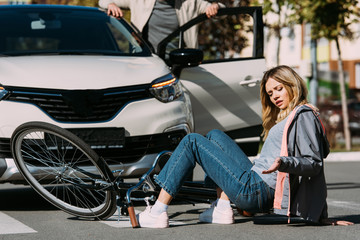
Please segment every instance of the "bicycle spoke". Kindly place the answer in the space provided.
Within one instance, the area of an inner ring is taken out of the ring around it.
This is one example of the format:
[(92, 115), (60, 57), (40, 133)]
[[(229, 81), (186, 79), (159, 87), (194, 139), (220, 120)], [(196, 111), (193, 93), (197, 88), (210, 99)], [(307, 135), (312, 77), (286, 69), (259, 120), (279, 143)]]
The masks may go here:
[(23, 175), (33, 188), (34, 188), (44, 197), (58, 207), (77, 216), (88, 217), (102, 218), (111, 216), (116, 209), (116, 204), (115, 193), (110, 190), (111, 183), (102, 186), (99, 182), (106, 183), (106, 179), (112, 179), (106, 174), (111, 173), (106, 164), (100, 167), (98, 165), (99, 158), (93, 150), (79, 139), (65, 130), (53, 125), (46, 123), (37, 123), (34, 125), (27, 124), (15, 134), (16, 138), (12, 143), (12, 147), (15, 151), (15, 159), (20, 170)]

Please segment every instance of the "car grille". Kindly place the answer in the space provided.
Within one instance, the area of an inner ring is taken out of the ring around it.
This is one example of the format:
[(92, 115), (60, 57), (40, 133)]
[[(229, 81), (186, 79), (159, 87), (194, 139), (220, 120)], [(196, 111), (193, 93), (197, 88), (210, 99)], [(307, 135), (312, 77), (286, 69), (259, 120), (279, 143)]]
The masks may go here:
[[(103, 157), (109, 164), (130, 163), (135, 162), (139, 160), (144, 156), (148, 154), (158, 153), (164, 150), (174, 150), (182, 138), (187, 134), (185, 130), (176, 131), (158, 134), (137, 136), (130, 137), (126, 137), (124, 146), (121, 148), (109, 148), (93, 149), (98, 155)], [(10, 138), (0, 138), (0, 158), (12, 158), (10, 147)]]
[(171, 151), (174, 150), (179, 143), (182, 138), (186, 135), (186, 131), (176, 131), (172, 132), (159, 134), (138, 136), (134, 137), (126, 137), (125, 140), (124, 148), (112, 149), (94, 149), (97, 154), (103, 157), (107, 162), (109, 164), (128, 163), (135, 162), (139, 160), (144, 156), (150, 154), (158, 153), (165, 150)]
[(0, 158), (10, 158), (12, 157), (10, 147), (10, 139), (8, 138), (0, 138)]
[(50, 116), (50, 117), (59, 122), (65, 122), (69, 123), (80, 122), (95, 122), (111, 120), (120, 110), (130, 102), (146, 99), (151, 97), (148, 90), (149, 85), (141, 85), (137, 86), (98, 90), (61, 90), (22, 88), (15, 88), (7, 87), (10, 93), (5, 100), (19, 102), (30, 103), (36, 105)]

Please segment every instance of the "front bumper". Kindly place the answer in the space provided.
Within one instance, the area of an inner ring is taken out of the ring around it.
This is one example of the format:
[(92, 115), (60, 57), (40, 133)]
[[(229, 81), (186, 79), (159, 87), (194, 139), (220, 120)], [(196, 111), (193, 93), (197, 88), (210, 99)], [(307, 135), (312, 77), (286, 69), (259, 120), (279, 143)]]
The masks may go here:
[[(142, 176), (152, 165), (158, 153), (165, 150), (170, 151), (174, 150), (183, 137), (190, 132), (190, 128), (185, 124), (180, 124), (180, 125), (173, 127), (168, 131), (158, 134), (130, 137), (125, 138), (125, 148), (110, 149), (102, 148), (94, 150), (97, 154), (105, 159), (112, 171), (122, 170), (121, 176), (125, 178), (136, 178)], [(10, 150), (10, 139), (3, 139), (0, 142), (2, 146), (0, 154), (0, 160), (5, 166), (5, 170), (0, 177), (0, 182), (24, 183), (24, 179), (19, 172), (13, 159), (12, 158)], [(39, 167), (34, 167), (30, 170), (34, 173), (38, 175), (47, 170)], [(8, 149), (8, 151), (4, 151), (4, 149)]]
[(64, 123), (56, 122), (40, 109), (32, 104), (7, 101), (0, 101), (0, 111), (12, 114), (4, 114), (0, 120), (0, 160), (6, 163), (5, 172), (3, 167), (0, 172), (0, 182), (22, 182), (24, 181), (17, 169), (11, 154), (10, 147), (10, 138), (16, 127), (26, 122), (35, 121), (41, 121), (51, 123), (67, 129), (76, 128), (91, 128), (114, 127), (121, 127), (125, 128), (125, 144), (123, 148), (119, 149), (94, 149), (98, 154), (106, 160), (113, 170), (120, 168), (124, 171), (122, 177), (138, 177), (145, 173), (152, 165), (155, 158), (158, 153), (165, 150), (172, 151), (183, 137), (193, 130), (193, 121), (188, 94), (185, 94), (171, 103), (162, 103), (155, 99), (148, 99), (130, 103), (117, 114), (111, 121), (91, 123)]
[[(139, 160), (134, 163), (126, 163), (122, 164), (110, 165), (110, 169), (113, 171), (119, 172), (119, 170), (122, 170), (121, 176), (125, 178), (136, 178), (141, 176), (147, 172), (147, 171), (152, 165), (155, 159), (158, 154), (151, 154), (143, 156)], [(5, 172), (3, 174), (0, 179), (0, 183), (10, 182), (16, 184), (24, 184), (26, 183), (24, 179), (18, 170), (14, 161), (12, 158), (7, 158), (5, 159), (0, 159), (0, 161), (5, 161), (7, 167)], [(42, 173), (47, 172), (46, 169), (33, 167), (31, 170), (34, 175), (38, 175)], [(88, 169), (89, 172), (92, 172), (91, 169)]]

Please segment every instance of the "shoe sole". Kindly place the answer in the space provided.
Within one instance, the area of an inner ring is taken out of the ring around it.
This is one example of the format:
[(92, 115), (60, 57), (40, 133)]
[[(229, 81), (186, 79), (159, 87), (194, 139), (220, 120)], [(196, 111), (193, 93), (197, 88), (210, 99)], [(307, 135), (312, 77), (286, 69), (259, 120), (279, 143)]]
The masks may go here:
[(216, 219), (208, 218), (205, 217), (198, 220), (201, 222), (208, 223), (223, 224), (233, 224), (234, 222), (233, 220), (223, 221), (223, 220), (221, 221)]

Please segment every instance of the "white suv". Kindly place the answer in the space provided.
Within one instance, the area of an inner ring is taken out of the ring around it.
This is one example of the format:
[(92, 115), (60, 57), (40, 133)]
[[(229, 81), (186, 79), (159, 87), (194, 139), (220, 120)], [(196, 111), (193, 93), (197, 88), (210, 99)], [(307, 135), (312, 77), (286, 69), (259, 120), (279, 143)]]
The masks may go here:
[[(121, 166), (124, 177), (137, 177), (143, 174), (152, 164), (157, 153), (163, 150), (173, 150), (182, 138), (190, 132), (196, 131), (202, 134), (213, 128), (221, 128), (240, 143), (248, 143), (256, 153), (261, 129), (260, 106), (258, 82), (266, 66), (262, 55), (262, 25), (260, 8), (220, 9), (219, 18), (206, 20), (200, 31), (206, 30), (209, 21), (216, 25), (221, 21), (232, 19), (239, 20), (236, 24), (231, 23), (236, 33), (241, 31), (241, 25), (251, 28), (245, 30), (245, 38), (240, 40), (243, 47), (239, 50), (227, 48), (225, 44), (215, 57), (205, 48), (209, 43), (201, 32), (199, 36), (200, 50), (186, 49), (180, 36), (190, 27), (206, 19), (203, 15), (187, 24), (172, 34), (161, 43), (159, 48), (160, 56), (154, 55), (135, 30), (124, 20), (107, 16), (104, 11), (96, 8), (67, 6), (23, 5), (21, 6), (0, 6), (0, 113), (0, 182), (19, 182), (23, 181), (12, 159), (9, 145), (11, 136), (15, 128), (25, 122), (38, 121), (48, 122), (70, 130), (78, 135), (83, 139), (114, 168)], [(116, 144), (105, 144), (115, 131), (119, 137)], [(247, 16), (241, 18), (235, 17), (243, 14)], [(250, 25), (245, 20), (253, 19)], [(235, 58), (224, 55), (235, 54)], [(231, 47), (239, 47), (237, 42)]]

